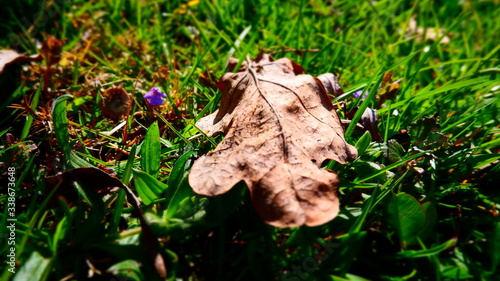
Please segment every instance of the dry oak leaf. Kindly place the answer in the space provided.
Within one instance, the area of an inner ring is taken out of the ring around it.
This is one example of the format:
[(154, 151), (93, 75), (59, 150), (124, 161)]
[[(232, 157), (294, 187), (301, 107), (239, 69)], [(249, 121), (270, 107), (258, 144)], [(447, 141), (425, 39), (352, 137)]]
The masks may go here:
[(17, 52), (13, 50), (0, 50), (0, 74), (2, 74), (4, 70), (5, 67), (9, 65), (18, 62), (24, 62), (39, 61), (43, 58), (39, 55), (28, 56), (20, 54)]
[[(322, 80), (306, 75), (302, 75), (303, 68), (290, 60), (285, 58), (274, 61), (270, 55), (260, 55), (254, 60), (247, 59), (242, 65), (238, 73), (225, 73), (218, 84), (222, 94), (220, 108), (214, 113), (199, 120), (196, 125), (209, 135), (222, 131), (226, 137), (213, 152), (208, 153), (195, 161), (189, 176), (189, 182), (196, 193), (209, 196), (213, 196), (225, 193), (243, 179), (249, 188), (252, 202), (256, 210), (266, 223), (278, 227), (314, 226), (324, 224), (335, 217), (339, 210), (339, 202), (336, 193), (339, 184), (337, 175), (332, 171), (320, 169), (321, 162), (329, 158), (343, 164), (357, 157), (357, 150), (345, 142), (343, 129)], [(329, 82), (339, 84), (336, 80)]]

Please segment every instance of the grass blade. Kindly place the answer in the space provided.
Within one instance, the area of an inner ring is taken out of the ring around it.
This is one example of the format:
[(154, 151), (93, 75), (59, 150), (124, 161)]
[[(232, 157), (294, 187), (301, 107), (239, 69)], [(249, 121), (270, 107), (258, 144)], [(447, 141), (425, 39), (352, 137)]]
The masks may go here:
[(147, 173), (153, 177), (157, 177), (160, 169), (161, 146), (159, 129), (157, 121), (149, 127), (146, 136), (141, 147), (141, 167), (143, 171)]

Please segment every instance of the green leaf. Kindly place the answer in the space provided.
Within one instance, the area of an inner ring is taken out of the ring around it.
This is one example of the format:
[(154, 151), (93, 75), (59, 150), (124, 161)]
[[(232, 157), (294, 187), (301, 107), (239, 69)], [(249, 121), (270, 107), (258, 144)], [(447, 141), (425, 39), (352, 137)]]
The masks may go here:
[(146, 135), (143, 143), (141, 147), (141, 167), (145, 172), (154, 177), (157, 177), (160, 167), (161, 148), (159, 128), (157, 122), (154, 122), (149, 128)]
[(33, 251), (29, 258), (21, 268), (14, 276), (13, 281), (23, 281), (27, 280), (38, 281), (46, 280), (50, 269), (51, 259), (43, 257), (39, 252)]
[(66, 233), (68, 231), (70, 227), (68, 227), (69, 224), (66, 216), (61, 219), (61, 221), (57, 224), (56, 231), (52, 238), (52, 242), (51, 249), (53, 254), (56, 255), (57, 253), (58, 248), (57, 246), (59, 241), (63, 239), (65, 235), (65, 231)]
[(68, 111), (72, 113), (76, 113), (80, 106), (94, 99), (92, 96), (82, 96), (80, 97), (76, 97), (68, 106)]
[(139, 196), (145, 205), (151, 204), (154, 200), (159, 198), (168, 187), (167, 185), (154, 178), (150, 175), (142, 171), (136, 170), (137, 169), (132, 169), (133, 178), (136, 189)]
[(408, 131), (412, 141), (412, 144), (416, 146), (421, 149), (430, 149), (434, 150), (439, 148), (448, 146), (448, 137), (440, 132), (441, 130), (441, 126), (434, 117), (430, 118), (426, 117), (416, 122), (412, 123)]
[[(112, 218), (109, 230), (111, 232), (117, 231), (122, 213), (126, 194), (124, 189), (120, 189), (117, 194), (115, 206), (112, 213)], [(129, 156), (127, 160), (125, 168), (122, 175), (121, 180), (125, 185), (129, 185), (132, 175), (132, 169), (134, 161), (136, 154), (137, 146), (138, 145), (134, 144), (131, 149)]]
[[(182, 202), (190, 196), (193, 195), (193, 192), (189, 185), (188, 181), (188, 177), (187, 175), (183, 177), (183, 178), (177, 187), (174, 194), (170, 200), (167, 208), (166, 217), (168, 219), (172, 218), (178, 209), (183, 206)], [(189, 202), (184, 202), (185, 205)], [(191, 204), (190, 205), (192, 208)]]
[(413, 250), (405, 251), (397, 253), (397, 257), (400, 258), (416, 258), (427, 257), (431, 256), (436, 255), (449, 248), (455, 245), (456, 244), (456, 240), (454, 239), (450, 239), (444, 243), (429, 249), (419, 250)]
[(365, 181), (366, 180), (361, 180), (358, 178), (362, 176), (364, 177), (373, 176), (369, 178), (374, 180), (380, 182), (380, 181), (384, 181), (388, 178), (386, 173), (381, 173), (379, 172), (383, 169), (382, 168), (378, 163), (367, 161), (356, 161), (356, 162), (352, 164), (352, 166), (358, 175), (358, 176), (355, 181), (355, 183), (361, 183)]
[(371, 142), (371, 135), (369, 131), (366, 131), (357, 142), (355, 145), (358, 151), (358, 155), (362, 155), (365, 151)]
[(141, 266), (139, 262), (138, 261), (129, 259), (130, 260), (125, 260), (121, 262), (117, 263), (112, 266), (108, 268), (107, 272), (114, 273), (112, 274), (117, 275), (125, 277), (125, 279), (130, 280), (139, 281), (144, 280), (143, 274), (142, 274), (141, 270)]
[(424, 239), (431, 234), (436, 223), (438, 218), (437, 211), (435, 205), (431, 202), (426, 202), (421, 205), (424, 210), (425, 216), (425, 222), (423, 227), (419, 233), (418, 236), (422, 239)]
[(331, 275), (330, 274), (329, 279), (320, 279), (323, 280), (340, 281), (368, 281), (370, 280), (353, 274), (349, 274), (349, 273), (345, 275), (345, 278), (339, 276)]
[(69, 133), (69, 123), (67, 117), (67, 112), (66, 105), (68, 100), (73, 98), (73, 96), (69, 95), (64, 95), (59, 97), (55, 100), (52, 108), (52, 112), (54, 128), (56, 138), (58, 141), (58, 145), (64, 152), (69, 151), (69, 142), (70, 138)]
[(401, 193), (403, 194), (393, 195), (388, 205), (388, 221), (396, 231), (400, 240), (401, 247), (405, 248), (416, 241), (417, 235), (425, 224), (425, 215), (424, 210), (418, 201), (410, 195)]
[(154, 213), (148, 212), (146, 212), (144, 216), (149, 226), (150, 226), (154, 236), (160, 237), (161, 236), (167, 236), (171, 234), (172, 227), (168, 223), (167, 225), (167, 221), (163, 218)]
[(175, 163), (170, 174), (168, 182), (169, 189), (166, 194), (167, 203), (167, 207), (166, 218), (172, 218), (179, 206), (179, 203), (185, 198), (193, 193), (187, 181), (187, 170), (190, 166), (188, 162), (190, 158), (194, 153), (194, 151), (189, 151), (180, 157)]
[[(441, 270), (441, 274), (443, 278), (447, 278), (444, 280), (464, 280), (472, 278), (477, 277), (470, 274), (469, 275), (469, 270), (466, 264), (458, 259), (454, 258), (452, 260), (454, 264), (442, 266), (444, 267)], [(485, 279), (480, 279), (483, 280), (487, 280)]]
[[(184, 154), (177, 160), (172, 168), (168, 181), (168, 185), (172, 188), (171, 192), (172, 192), (171, 196), (176, 191), (179, 185), (183, 178), (186, 174), (187, 173), (190, 166), (189, 162), (188, 162), (190, 158), (194, 153), (194, 151), (189, 151)], [(167, 192), (167, 200), (170, 196)]]
[(86, 161), (74, 152), (75, 151), (70, 150), (69, 152), (68, 150), (67, 157), (68, 163), (71, 168), (77, 168), (96, 167)]
[(388, 142), (388, 158), (391, 163), (394, 163), (402, 160), (404, 155), (406, 154), (405, 150), (404, 149), (397, 141), (398, 140), (390, 139)]
[(125, 168), (122, 175), (122, 179), (121, 179), (124, 184), (128, 185), (129, 181), (130, 183), (132, 172), (132, 168), (134, 163), (135, 155), (136, 157), (137, 146), (138, 145), (134, 144), (131, 149), (129, 156), (127, 160)]

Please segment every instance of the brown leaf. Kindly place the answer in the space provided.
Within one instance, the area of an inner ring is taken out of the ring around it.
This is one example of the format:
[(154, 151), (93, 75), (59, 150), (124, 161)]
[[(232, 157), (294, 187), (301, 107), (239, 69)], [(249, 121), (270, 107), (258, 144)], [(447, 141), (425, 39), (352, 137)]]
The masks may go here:
[(361, 124), (362, 125), (364, 129), (369, 131), (371, 135), (373, 140), (378, 141), (382, 141), (383, 139), (380, 134), (378, 128), (377, 124), (378, 122), (378, 118), (375, 110), (368, 107), (367, 107), (363, 113), (360, 120)]
[(104, 115), (112, 119), (118, 119), (128, 115), (130, 111), (131, 99), (129, 95), (125, 89), (121, 86), (113, 87), (108, 89), (102, 94), (102, 98), (99, 104), (100, 109)]
[(334, 87), (325, 87), (320, 80), (308, 75), (302, 75), (303, 68), (290, 60), (285, 58), (274, 61), (269, 55), (260, 55), (254, 60), (247, 59), (242, 65), (238, 73), (225, 73), (218, 84), (222, 93), (221, 107), (214, 113), (199, 120), (196, 125), (209, 135), (220, 131), (227, 135), (215, 150), (201, 157), (194, 163), (189, 178), (190, 184), (197, 193), (210, 196), (218, 195), (228, 191), (237, 183), (242, 180), (247, 184), (254, 207), (267, 223), (279, 227), (293, 227), (303, 225), (314, 226), (323, 224), (334, 218), (339, 210), (339, 203), (336, 194), (338, 179), (334, 172), (319, 168), (323, 161), (330, 158), (342, 164), (357, 157), (356, 149), (345, 142), (343, 128), (325, 89)]
[(317, 79), (319, 79), (321, 83), (320, 84), (324, 86), (327, 93), (330, 93), (337, 97), (341, 96), (344, 92), (338, 81), (338, 78), (331, 73), (326, 73), (317, 77)]
[(11, 64), (18, 62), (24, 62), (39, 61), (43, 58), (39, 55), (27, 56), (20, 54), (13, 50), (0, 50), (0, 74), (2, 74), (5, 67)]

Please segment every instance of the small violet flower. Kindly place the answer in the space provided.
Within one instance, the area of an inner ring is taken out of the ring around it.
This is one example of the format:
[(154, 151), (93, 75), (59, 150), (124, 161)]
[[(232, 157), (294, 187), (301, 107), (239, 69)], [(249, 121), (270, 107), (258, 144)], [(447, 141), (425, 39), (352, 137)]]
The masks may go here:
[[(359, 91), (353, 93), (353, 95), (355, 98), (359, 98), (363, 92), (363, 90), (359, 90)], [(368, 93), (368, 92), (367, 90), (363, 96), (362, 96), (361, 100), (363, 100), (367, 97)]]
[(167, 96), (166, 94), (162, 93), (160, 88), (158, 87), (153, 87), (149, 92), (144, 95), (144, 97), (151, 105), (156, 106), (162, 105), (164, 102), (164, 98), (168, 97)]

